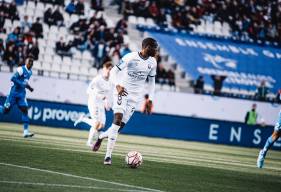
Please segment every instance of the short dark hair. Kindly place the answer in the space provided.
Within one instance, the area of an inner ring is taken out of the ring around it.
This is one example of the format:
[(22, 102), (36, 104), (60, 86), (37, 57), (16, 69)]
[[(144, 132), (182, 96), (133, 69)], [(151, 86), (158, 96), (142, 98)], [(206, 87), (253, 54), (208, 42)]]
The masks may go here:
[(142, 48), (144, 48), (148, 46), (154, 47), (158, 47), (158, 44), (156, 40), (150, 37), (146, 38), (142, 41)]
[(103, 67), (105, 67), (107, 69), (111, 67), (113, 67), (113, 65), (111, 61), (107, 61), (109, 62), (105, 62), (103, 65)]

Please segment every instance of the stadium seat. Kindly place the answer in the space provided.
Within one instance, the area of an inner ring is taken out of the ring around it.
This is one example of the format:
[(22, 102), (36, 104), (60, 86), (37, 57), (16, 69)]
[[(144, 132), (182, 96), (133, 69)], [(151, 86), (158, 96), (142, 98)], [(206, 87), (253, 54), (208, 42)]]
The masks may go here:
[(61, 56), (55, 55), (53, 61), (53, 63), (58, 65), (62, 65), (62, 61)]
[(133, 25), (137, 24), (137, 18), (134, 16), (129, 16), (128, 19), (128, 23), (131, 24), (135, 24)]
[(91, 53), (88, 51), (84, 51), (82, 55), (82, 58), (86, 60), (91, 61), (93, 60)]
[(36, 7), (35, 6), (35, 2), (33, 1), (28, 1), (26, 7), (26, 8), (31, 9), (35, 9)]
[(63, 65), (70, 65), (68, 66), (72, 65), (72, 62), (70, 58), (68, 57), (63, 57)]
[(37, 2), (36, 10), (40, 10), (43, 14), (45, 8), (43, 3), (41, 2)]
[(62, 65), (61, 68), (61, 72), (64, 73), (70, 73), (70, 66), (68, 65)]
[(53, 57), (51, 55), (45, 54), (44, 57), (44, 63), (47, 63), (52, 64), (53, 62)]

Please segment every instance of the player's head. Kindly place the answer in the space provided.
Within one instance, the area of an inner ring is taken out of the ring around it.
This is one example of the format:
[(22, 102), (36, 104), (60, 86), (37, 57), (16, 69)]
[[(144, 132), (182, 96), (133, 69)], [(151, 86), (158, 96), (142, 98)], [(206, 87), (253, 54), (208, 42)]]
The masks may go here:
[(252, 110), (256, 110), (257, 105), (254, 103), (252, 106)]
[(25, 64), (28, 69), (31, 69), (33, 66), (33, 61), (34, 59), (32, 55), (29, 55), (25, 60)]
[(142, 42), (142, 49), (147, 56), (155, 57), (154, 56), (156, 55), (158, 48), (158, 44), (156, 40), (152, 38), (148, 37), (149, 38), (145, 38)]
[(109, 61), (107, 63), (106, 61), (103, 65), (103, 73), (104, 77), (108, 78), (111, 70), (113, 67), (112, 63)]

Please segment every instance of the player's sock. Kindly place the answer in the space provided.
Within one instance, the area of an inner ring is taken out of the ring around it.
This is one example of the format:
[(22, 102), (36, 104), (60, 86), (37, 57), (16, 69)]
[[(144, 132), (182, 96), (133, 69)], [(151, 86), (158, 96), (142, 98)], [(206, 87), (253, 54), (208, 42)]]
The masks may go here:
[(107, 146), (106, 157), (110, 157), (111, 159), (112, 152), (114, 148), (118, 135), (118, 131), (120, 127), (120, 126), (113, 124), (112, 124), (109, 131), (108, 141)]
[(264, 154), (264, 158), (265, 157), (267, 152), (273, 144), (274, 142), (272, 136), (268, 137), (268, 138), (265, 144), (263, 149), (262, 150)]
[(109, 138), (108, 137), (109, 133), (110, 129), (110, 127), (107, 131), (103, 132), (102, 131), (98, 138), (101, 139)]
[(88, 142), (87, 140), (87, 145), (90, 146), (92, 145), (92, 142), (94, 137), (97, 132), (96, 128), (92, 126), (89, 131)]
[(24, 131), (24, 135), (27, 135), (29, 132), (29, 119), (27, 114), (23, 113), (22, 116), (23, 127)]

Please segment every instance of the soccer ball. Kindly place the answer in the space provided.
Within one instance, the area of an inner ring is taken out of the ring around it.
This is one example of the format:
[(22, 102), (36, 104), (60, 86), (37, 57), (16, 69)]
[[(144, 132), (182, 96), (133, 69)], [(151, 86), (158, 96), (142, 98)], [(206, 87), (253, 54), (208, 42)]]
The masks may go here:
[(126, 155), (125, 160), (126, 164), (131, 168), (136, 168), (140, 166), (142, 164), (143, 160), (141, 153), (140, 153), (136, 151), (132, 151), (130, 152)]

